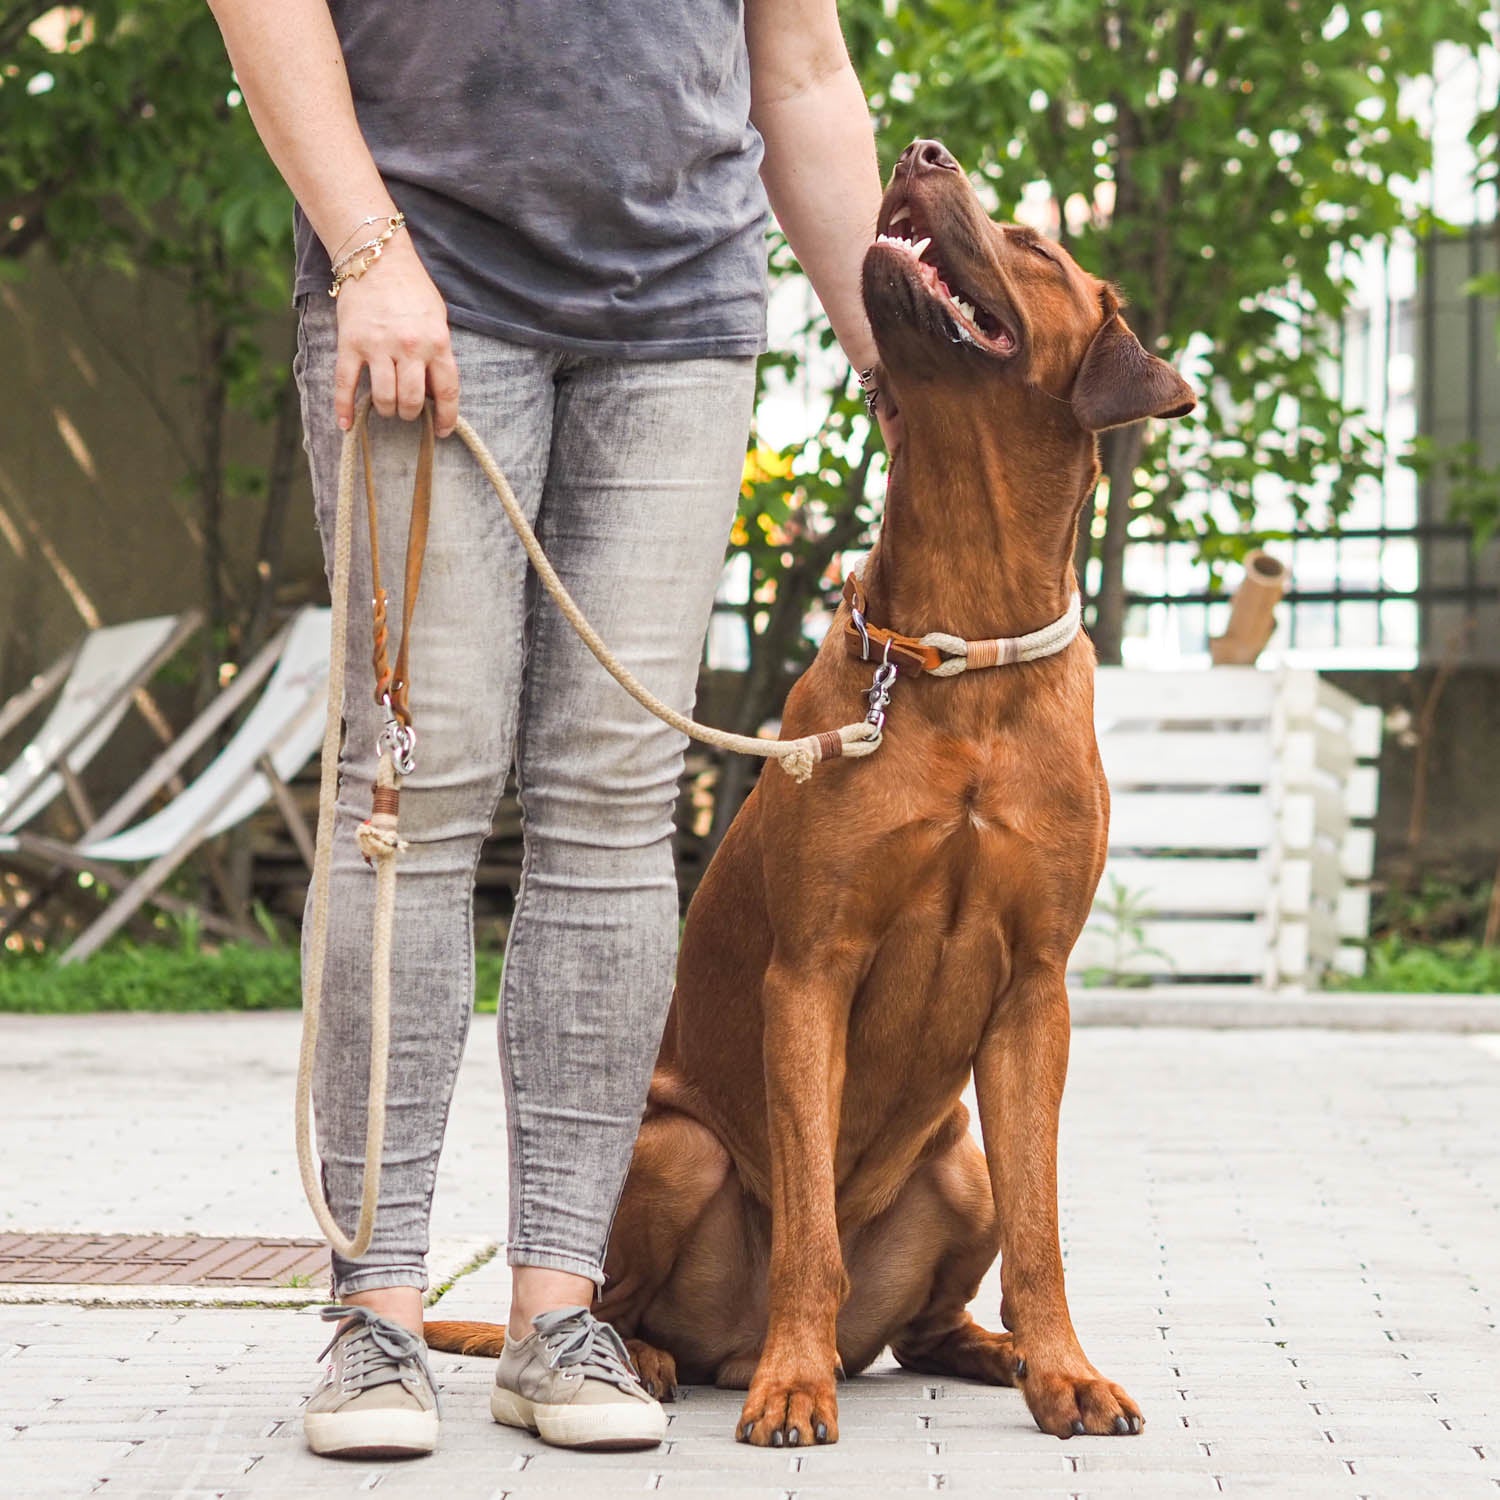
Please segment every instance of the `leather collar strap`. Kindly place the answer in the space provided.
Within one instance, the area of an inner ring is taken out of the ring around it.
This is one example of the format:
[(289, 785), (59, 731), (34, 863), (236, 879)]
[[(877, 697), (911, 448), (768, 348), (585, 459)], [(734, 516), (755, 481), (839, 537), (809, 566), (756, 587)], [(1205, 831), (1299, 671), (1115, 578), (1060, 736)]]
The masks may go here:
[(850, 607), (850, 618), (844, 630), (848, 655), (866, 661), (889, 661), (906, 670), (918, 670), (937, 676), (951, 676), (969, 670), (1030, 661), (1058, 653), (1070, 644), (1081, 628), (1081, 599), (1075, 592), (1064, 615), (1040, 629), (1018, 637), (970, 641), (933, 631), (919, 638), (903, 635), (869, 623), (864, 617), (866, 602), (858, 577), (850, 573), (844, 584), (843, 597)]

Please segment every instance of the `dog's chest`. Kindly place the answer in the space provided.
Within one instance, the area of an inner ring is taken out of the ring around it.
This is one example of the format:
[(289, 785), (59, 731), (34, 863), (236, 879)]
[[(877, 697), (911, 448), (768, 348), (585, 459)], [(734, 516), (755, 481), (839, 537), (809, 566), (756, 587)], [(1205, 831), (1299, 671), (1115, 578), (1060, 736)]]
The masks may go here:
[(923, 782), (911, 782), (898, 821), (880, 840), (867, 869), (874, 872), (871, 893), (882, 918), (872, 975), (894, 964), (902, 971), (901, 990), (930, 991), (933, 1002), (956, 990), (995, 989), (1015, 962), (1024, 962), (1031, 951), (1071, 944), (1088, 910), (1106, 830), (1103, 786), (1085, 764), (1069, 765), (1060, 757), (1025, 758), (980, 742), (944, 759), (936, 752), (927, 763), (939, 768)]

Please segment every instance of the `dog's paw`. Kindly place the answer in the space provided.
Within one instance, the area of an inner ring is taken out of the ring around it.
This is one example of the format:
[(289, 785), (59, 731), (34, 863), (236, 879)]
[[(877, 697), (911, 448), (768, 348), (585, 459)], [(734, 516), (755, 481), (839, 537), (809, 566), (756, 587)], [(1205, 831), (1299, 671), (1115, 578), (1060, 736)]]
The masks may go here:
[(920, 1343), (892, 1342), (891, 1351), (902, 1367), (916, 1372), (957, 1376), (1003, 1386), (1017, 1385), (1016, 1370), (1019, 1362), (1011, 1334), (991, 1332), (968, 1320), (964, 1325), (939, 1338)]
[(675, 1359), (672, 1355), (638, 1339), (628, 1339), (626, 1346), (642, 1384), (651, 1396), (662, 1402), (674, 1402), (678, 1393)]
[(793, 1447), (832, 1443), (838, 1440), (837, 1403), (833, 1378), (786, 1381), (758, 1376), (752, 1382), (736, 1428), (737, 1440), (757, 1446)]
[(1138, 1406), (1122, 1387), (1106, 1379), (1086, 1363), (1082, 1369), (1048, 1369), (1022, 1356), (1016, 1365), (1016, 1381), (1040, 1430), (1063, 1439), (1079, 1435), (1137, 1435), (1145, 1424)]

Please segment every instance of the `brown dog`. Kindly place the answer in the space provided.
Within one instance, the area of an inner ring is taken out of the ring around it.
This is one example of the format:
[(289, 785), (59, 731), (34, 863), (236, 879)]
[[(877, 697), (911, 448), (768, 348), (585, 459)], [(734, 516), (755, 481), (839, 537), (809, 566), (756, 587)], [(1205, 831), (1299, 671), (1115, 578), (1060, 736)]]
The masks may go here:
[[(907, 1368), (1020, 1386), (1038, 1426), (1054, 1435), (1139, 1432), (1139, 1408), (1085, 1358), (1068, 1315), (1058, 1237), (1055, 1142), (1071, 1032), (1064, 973), (1104, 864), (1109, 799), (1092, 731), (1093, 650), (1081, 635), (1056, 656), (939, 679), (900, 669), (882, 747), (872, 758), (822, 765), (807, 784), (765, 774), (728, 833), (691, 906), (660, 1060), (610, 1247), (600, 1314), (629, 1338), (644, 1380), (668, 1398), (679, 1379), (749, 1389), (736, 1434), (760, 1446), (836, 1440), (835, 1372), (864, 1368), (888, 1345)], [(899, 408), (905, 436), (892, 468), (882, 534), (862, 573), (866, 615), (891, 631), (985, 639), (1026, 634), (1065, 615), (1076, 586), (1072, 562), (1079, 511), (1097, 481), (1096, 431), (1192, 409), (1193, 395), (1175, 371), (1143, 349), (1119, 316), (1117, 295), (1028, 228), (991, 223), (958, 164), (937, 142), (917, 142), (902, 155), (880, 209), (879, 238), (863, 263), (864, 298), (881, 353), (880, 387)], [(847, 651), (848, 603), (784, 712), (788, 737), (819, 731), (855, 718), (872, 669)], [(1002, 1255), (1004, 1334), (980, 1328), (965, 1311), (997, 1253)], [(474, 1325), (428, 1325), (435, 1347), (480, 1350)], [(974, 1144), (960, 1095), (973, 1074), (985, 1147)]]

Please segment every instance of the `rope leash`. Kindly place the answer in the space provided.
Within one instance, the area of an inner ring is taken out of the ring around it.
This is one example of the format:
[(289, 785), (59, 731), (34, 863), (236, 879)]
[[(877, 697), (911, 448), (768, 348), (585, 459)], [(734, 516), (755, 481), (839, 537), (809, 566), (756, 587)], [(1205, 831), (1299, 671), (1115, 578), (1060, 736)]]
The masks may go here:
[[(370, 1248), (379, 1193), (379, 1163), (383, 1158), (389, 1054), (390, 984), (397, 857), (405, 845), (399, 834), (399, 792), (403, 776), (411, 771), (415, 736), (407, 706), (409, 641), (427, 522), (425, 500), (430, 503), (432, 448), (431, 410), (426, 409), (403, 596), (403, 633), (394, 673), (387, 663), (386, 595), (379, 582), (379, 549), (372, 463), (368, 443), (369, 400), (363, 399), (342, 445), (336, 506), (327, 723), (321, 756), (318, 825), (309, 915), (311, 930), (303, 972), (303, 1021), (296, 1086), (295, 1139), (301, 1185), (320, 1228), (339, 1257), (355, 1261)], [(327, 1201), (312, 1144), (311, 1105), (327, 947), (328, 907), (344, 694), (356, 471), (362, 457), (371, 538), (376, 693), (391, 715), (381, 738), (371, 818), (358, 829), (359, 846), (377, 879), (371, 966), (371, 1024), (365, 1145), (359, 1214), (353, 1235), (344, 1235)], [(771, 741), (733, 734), (696, 723), (657, 698), (617, 660), (573, 600), (542, 549), (507, 480), (477, 432), (461, 417), (456, 429), (491, 484), (534, 569), (574, 630), (615, 680), (647, 710), (681, 732), (720, 749), (776, 759), (795, 780), (806, 781), (819, 760), (868, 755), (880, 746), (880, 722), (866, 720), (791, 741)]]
[[(380, 584), (374, 477), (368, 437), (369, 397), (362, 399), (342, 445), (335, 523), (327, 723), (321, 755), (318, 823), (309, 917), (311, 928), (303, 970), (303, 1019), (296, 1088), (295, 1133), (302, 1187), (319, 1226), (338, 1256), (355, 1261), (368, 1250), (373, 1235), (384, 1143), (389, 1052), (390, 982), (397, 857), (406, 846), (399, 834), (399, 794), (403, 776), (411, 773), (415, 736), (407, 701), (410, 628), (419, 583), (430, 507), (433, 450), (432, 407), (425, 407), (406, 563), (402, 637), (394, 673), (387, 660), (386, 595)], [(312, 1146), (311, 1103), (327, 946), (328, 905), (343, 711), (356, 466), (362, 456), (372, 556), (376, 696), (390, 715), (380, 739), (371, 817), (358, 830), (359, 845), (377, 880), (371, 966), (371, 1022), (365, 1148), (358, 1219), (352, 1236), (344, 1235), (327, 1202)], [(508, 481), (483, 441), (462, 416), (454, 428), (486, 476), (539, 578), (575, 632), (609, 674), (647, 711), (688, 737), (722, 750), (775, 760), (797, 782), (806, 782), (821, 760), (867, 757), (879, 748), (897, 664), (890, 659), (893, 643), (922, 648), (921, 669), (938, 677), (1055, 654), (1069, 645), (1080, 629), (1080, 601), (1075, 593), (1064, 616), (1029, 636), (977, 642), (935, 632), (916, 640), (866, 626), (856, 580), (850, 628), (863, 639), (862, 659), (871, 660), (871, 645), (885, 642), (864, 719), (822, 733), (783, 741), (738, 735), (698, 723), (657, 698), (617, 659), (580, 610), (547, 558)]]
[(619, 662), (579, 609), (544, 553), (509, 484), (484, 442), (462, 416), (458, 417), (455, 432), (469, 448), (495, 492), (536, 573), (570, 625), (600, 663), (629, 695), (656, 717), (691, 738), (723, 750), (776, 760), (795, 781), (806, 782), (818, 761), (839, 757), (858, 758), (871, 754), (880, 746), (880, 730), (864, 719), (827, 732), (787, 741), (771, 740), (730, 733), (697, 723), (657, 698)]

